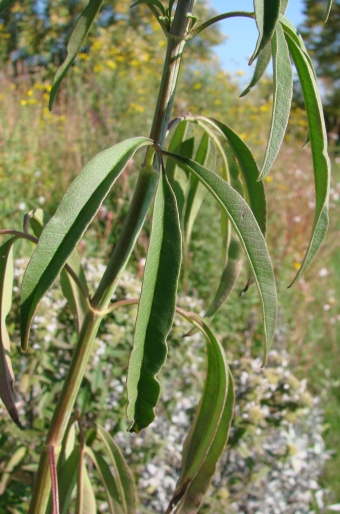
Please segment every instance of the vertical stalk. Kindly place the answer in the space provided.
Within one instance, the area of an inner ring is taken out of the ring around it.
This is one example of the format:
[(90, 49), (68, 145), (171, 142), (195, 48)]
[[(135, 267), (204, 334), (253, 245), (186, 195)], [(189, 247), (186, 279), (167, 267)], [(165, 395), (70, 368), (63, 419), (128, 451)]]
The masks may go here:
[[(51, 481), (49, 467), (49, 449), (53, 446), (57, 462), (64, 434), (80, 387), (99, 327), (102, 318), (101, 311), (106, 309), (112, 297), (131, 254), (137, 238), (143, 225), (157, 183), (159, 167), (154, 159), (154, 149), (149, 149), (145, 163), (142, 168), (131, 205), (119, 239), (110, 259), (109, 263), (91, 303), (93, 310), (89, 311), (86, 315), (72, 359), (51, 423), (47, 438), (42, 450), (29, 509), (29, 514), (46, 514), (51, 488)], [(195, 0), (178, 0), (173, 23), (169, 31), (167, 48), (162, 77), (150, 136), (158, 146), (163, 147), (167, 128), (170, 118), (181, 60), (185, 43), (184, 37), (187, 31), (190, 21), (186, 14), (191, 13)]]

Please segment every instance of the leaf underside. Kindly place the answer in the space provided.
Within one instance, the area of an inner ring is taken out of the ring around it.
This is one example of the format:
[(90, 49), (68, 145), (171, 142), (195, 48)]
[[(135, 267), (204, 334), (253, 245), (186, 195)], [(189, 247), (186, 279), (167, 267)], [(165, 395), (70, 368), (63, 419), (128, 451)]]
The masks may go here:
[(21, 333), (22, 349), (27, 350), (29, 331), (33, 316), (42, 297), (51, 287), (81, 238), (86, 229), (94, 217), (113, 184), (124, 170), (128, 162), (139, 148), (151, 144), (151, 140), (143, 136), (126, 140), (100, 153), (89, 162), (73, 182), (65, 194), (55, 214), (46, 226), (42, 233), (37, 246), (28, 265), (23, 279), (21, 295)]
[(280, 13), (280, 0), (254, 0), (254, 5), (256, 22), (259, 33), (259, 36), (257, 41), (255, 50), (249, 61), (249, 66), (254, 61), (265, 47), (270, 41), (274, 33)]
[(160, 178), (155, 201), (152, 229), (136, 323), (133, 352), (130, 357), (127, 384), (128, 397), (127, 418), (133, 422), (128, 430), (137, 432), (149, 425), (155, 417), (154, 409), (158, 401), (160, 390), (160, 386), (156, 376), (163, 365), (167, 354), (166, 339), (171, 328), (175, 311), (176, 298), (181, 260), (181, 236), (176, 198), (163, 171)]

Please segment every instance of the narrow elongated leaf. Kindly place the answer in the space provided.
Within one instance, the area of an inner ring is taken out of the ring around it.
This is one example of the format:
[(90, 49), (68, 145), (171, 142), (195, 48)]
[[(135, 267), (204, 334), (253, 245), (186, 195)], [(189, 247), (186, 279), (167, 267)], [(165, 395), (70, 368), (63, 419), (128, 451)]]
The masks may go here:
[(0, 13), (1, 13), (14, 4), (16, 0), (1, 0), (0, 3)]
[[(166, 174), (176, 197), (178, 210), (181, 222), (183, 214), (189, 185), (189, 178), (186, 172), (182, 169), (173, 161), (168, 161), (166, 164)], [(194, 146), (194, 140), (190, 125), (187, 121), (182, 121), (177, 125), (169, 145), (169, 151), (187, 157), (192, 158)]]
[(262, 77), (266, 70), (272, 57), (271, 47), (268, 43), (259, 55), (257, 59), (253, 76), (249, 84), (245, 90), (241, 93), (240, 97), (242, 97), (249, 93), (252, 88), (257, 84)]
[(65, 462), (58, 477), (59, 500), (60, 510), (60, 514), (68, 514), (69, 510), (69, 506), (71, 501), (72, 494), (75, 489), (77, 482), (77, 478), (79, 471), (80, 447), (79, 445), (76, 445), (73, 450), (69, 457)]
[[(75, 319), (78, 332), (80, 331), (87, 309), (86, 303), (84, 297), (77, 284), (70, 274), (64, 269), (60, 273), (62, 291), (69, 304), (70, 309)], [(28, 213), (30, 224), (36, 237), (40, 237), (43, 229), (51, 218), (51, 215), (42, 209), (36, 209)], [(85, 290), (89, 295), (86, 279), (78, 252), (75, 249), (67, 261), (67, 263), (77, 275)]]
[(166, 15), (165, 10), (163, 4), (158, 0), (137, 0), (136, 2), (132, 4), (130, 8), (132, 8), (139, 5), (145, 4), (150, 5), (154, 5), (154, 6), (159, 8), (160, 13), (164, 16)]
[(63, 64), (59, 67), (55, 76), (52, 88), (50, 93), (49, 108), (51, 110), (60, 85), (63, 79), (76, 57), (87, 36), (96, 17), (102, 5), (103, 0), (89, 0), (89, 2), (81, 14), (75, 27), (71, 35), (67, 48), (67, 57)]
[[(184, 221), (184, 237), (187, 248), (191, 238), (192, 229), (196, 218), (206, 194), (206, 189), (194, 175), (191, 175), (190, 180), (190, 185), (185, 208)], [(209, 169), (214, 169), (215, 159), (215, 155), (212, 155), (213, 149), (210, 139), (206, 133), (205, 133), (202, 138), (196, 153), (195, 160)]]
[(266, 201), (263, 183), (258, 181), (259, 175), (259, 171), (255, 160), (249, 148), (237, 134), (231, 128), (217, 120), (212, 118), (198, 117), (197, 119), (199, 124), (202, 124), (203, 128), (207, 125), (212, 127), (225, 137), (232, 149), (240, 165), (240, 169), (244, 185), (246, 189), (246, 196), (250, 206), (263, 234), (266, 234)]
[(292, 283), (296, 281), (307, 268), (310, 264), (321, 245), (326, 233), (328, 226), (328, 202), (330, 182), (330, 163), (327, 151), (327, 136), (323, 114), (322, 105), (317, 84), (315, 78), (315, 74), (305, 53), (297, 42), (286, 32), (286, 39), (294, 62), (298, 73), (303, 93), (307, 114), (314, 171), (316, 202), (314, 219), (311, 237), (306, 253), (300, 268)]
[(213, 317), (220, 308), (226, 301), (230, 295), (241, 270), (243, 257), (243, 250), (238, 238), (232, 237), (229, 244), (227, 262), (222, 274), (218, 289), (204, 317)]
[(105, 451), (110, 460), (115, 472), (115, 480), (119, 494), (121, 505), (125, 514), (136, 514), (137, 510), (136, 503), (137, 503), (136, 488), (133, 476), (119, 448), (113, 439), (104, 428), (96, 424), (97, 434), (105, 447)]
[(175, 492), (166, 513), (174, 512), (191, 513), (197, 512), (214, 473), (219, 458), (227, 441), (233, 410), (234, 398), (232, 381), (225, 357), (224, 351), (207, 324), (202, 320), (187, 314), (187, 318), (198, 328), (202, 331), (205, 336), (207, 344), (207, 375), (201, 400), (197, 409), (195, 418), (183, 447), (181, 471), (180, 476)]
[(0, 247), (0, 396), (9, 414), (18, 427), (22, 428), (17, 410), (15, 404), (14, 381), (14, 376), (10, 356), (10, 340), (6, 325), (6, 318), (11, 308), (14, 271), (13, 258), (13, 244), (19, 238), (13, 237)]
[(160, 386), (156, 376), (163, 365), (167, 354), (166, 339), (173, 322), (181, 260), (181, 234), (179, 224), (179, 219), (175, 196), (163, 171), (159, 183), (155, 201), (152, 229), (136, 323), (133, 349), (129, 363), (127, 383), (128, 398), (127, 417), (133, 422), (128, 430), (137, 432), (149, 425), (154, 419), (155, 415), (154, 410), (159, 398)]
[(95, 451), (88, 447), (84, 448), (86, 453), (90, 458), (93, 462), (97, 470), (106, 493), (107, 500), (110, 514), (125, 514), (123, 509), (114, 477), (112, 474), (109, 466), (102, 456), (99, 451)]
[(57, 211), (45, 228), (26, 270), (22, 284), (21, 301), (21, 334), (22, 348), (26, 350), (31, 321), (39, 302), (45, 293), (50, 289), (61, 270), (77, 245), (86, 229), (94, 217), (113, 184), (124, 170), (128, 162), (139, 148), (151, 144), (150, 139), (143, 137), (139, 137), (126, 140), (98, 154), (87, 164), (71, 185), (65, 194)]
[(265, 155), (260, 174), (259, 180), (262, 180), (269, 172), (276, 158), (282, 143), (286, 130), (289, 118), (293, 89), (293, 75), (288, 46), (286, 42), (282, 25), (278, 24), (271, 42), (273, 58), (273, 82), (274, 88), (273, 107), (270, 132)]
[(327, 7), (326, 15), (325, 20), (325, 24), (328, 20), (331, 9), (333, 0), (328, 0)]
[(4, 493), (10, 480), (11, 480), (12, 474), (15, 469), (25, 457), (28, 449), (22, 446), (15, 451), (6, 465), (2, 471), (2, 475), (0, 485), (0, 496)]
[(254, 5), (256, 22), (259, 33), (259, 35), (254, 53), (253, 54), (249, 61), (250, 65), (257, 58), (260, 53), (269, 42), (273, 36), (280, 13), (280, 0), (254, 0)]
[(243, 198), (226, 182), (214, 173), (195, 162), (186, 158), (164, 152), (165, 154), (179, 161), (198, 177), (225, 210), (244, 248), (250, 264), (259, 292), (262, 304), (264, 323), (265, 340), (264, 351), (264, 362), (266, 361), (267, 351), (273, 339), (276, 325), (277, 309), (277, 303), (276, 288), (273, 270), (266, 243), (260, 228), (250, 208)]
[(85, 459), (84, 458), (82, 463), (81, 484), (81, 491), (78, 491), (78, 514), (96, 514), (97, 512), (95, 495), (93, 489), (88, 473)]

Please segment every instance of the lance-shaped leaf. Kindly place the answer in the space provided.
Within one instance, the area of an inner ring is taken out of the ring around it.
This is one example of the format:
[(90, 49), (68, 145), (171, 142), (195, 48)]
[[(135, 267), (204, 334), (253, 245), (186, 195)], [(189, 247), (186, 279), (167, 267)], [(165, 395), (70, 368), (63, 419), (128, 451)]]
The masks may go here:
[(268, 43), (259, 55), (257, 59), (253, 76), (249, 84), (245, 90), (241, 93), (240, 97), (242, 97), (249, 93), (252, 88), (257, 84), (262, 77), (266, 70), (272, 57), (271, 47)]
[(113, 466), (115, 474), (115, 480), (119, 494), (120, 501), (124, 514), (136, 514), (137, 510), (136, 506), (137, 502), (136, 488), (133, 476), (119, 448), (113, 439), (104, 428), (96, 424), (97, 434), (99, 438), (105, 446), (105, 452), (108, 456), (110, 460), (110, 464)]
[(136, 2), (132, 4), (130, 8), (132, 8), (136, 6), (144, 4), (148, 5), (152, 5), (159, 8), (160, 13), (164, 16), (166, 15), (166, 13), (163, 4), (158, 0), (137, 0)]
[(273, 339), (276, 325), (277, 309), (277, 301), (276, 288), (273, 269), (264, 237), (251, 209), (242, 197), (226, 182), (214, 173), (195, 162), (189, 159), (164, 152), (162, 152), (179, 161), (198, 177), (225, 210), (243, 246), (247, 256), (258, 288), (263, 310), (265, 339), (264, 352), (264, 361), (266, 363), (267, 351)]
[(232, 236), (229, 244), (227, 262), (223, 270), (219, 285), (215, 296), (206, 312), (205, 317), (213, 317), (216, 313), (229, 297), (233, 289), (242, 267), (243, 255), (243, 249), (238, 238)]
[(330, 163), (327, 151), (327, 136), (323, 114), (322, 105), (317, 84), (315, 78), (315, 74), (305, 53), (297, 42), (286, 32), (285, 34), (289, 49), (298, 73), (304, 97), (307, 114), (314, 171), (316, 202), (314, 219), (311, 238), (304, 258), (300, 268), (292, 283), (296, 281), (307, 268), (310, 264), (321, 245), (326, 233), (328, 226), (328, 201), (330, 181)]
[(227, 441), (233, 412), (234, 398), (232, 379), (227, 365), (223, 348), (217, 340), (206, 322), (193, 315), (179, 311), (205, 334), (207, 345), (207, 371), (203, 394), (192, 425), (183, 447), (181, 471), (177, 486), (167, 512), (193, 513), (197, 512), (207, 490), (219, 459)]
[(119, 492), (113, 475), (109, 466), (105, 460), (102, 456), (100, 452), (95, 451), (88, 447), (85, 447), (85, 452), (90, 458), (94, 464), (96, 468), (103, 486), (106, 494), (109, 511), (110, 514), (125, 514), (119, 495)]
[(100, 153), (91, 160), (84, 168), (71, 185), (65, 194), (55, 214), (46, 226), (26, 270), (23, 280), (21, 295), (21, 334), (22, 348), (26, 350), (31, 321), (40, 300), (53, 284), (58, 275), (77, 245), (86, 229), (94, 217), (107, 194), (130, 160), (138, 149), (151, 143), (150, 139), (143, 137), (138, 137), (126, 140)]
[(328, 20), (331, 9), (333, 0), (328, 0), (326, 13), (325, 20), (325, 24)]
[(238, 135), (231, 128), (217, 120), (199, 116), (196, 121), (204, 128), (207, 126), (213, 128), (226, 138), (232, 149), (239, 163), (243, 181), (246, 192), (246, 197), (263, 234), (266, 234), (266, 201), (263, 183), (258, 181), (259, 175), (259, 171), (255, 160), (250, 149)]
[[(185, 208), (184, 221), (184, 239), (187, 246), (189, 245), (192, 231), (194, 223), (203, 201), (206, 194), (206, 189), (194, 175), (191, 175), (190, 180), (190, 185)], [(215, 165), (215, 155), (213, 152), (214, 149), (211, 143), (211, 141), (206, 132), (202, 137), (195, 156), (195, 160), (209, 169), (214, 169)]]
[(60, 514), (68, 514), (69, 510), (69, 506), (72, 498), (72, 494), (76, 487), (79, 470), (80, 450), (80, 446), (76, 445), (68, 458), (65, 462), (58, 477), (59, 500), (60, 510)]
[(14, 4), (16, 0), (1, 0), (0, 3), (0, 13), (1, 13)]
[(154, 410), (159, 398), (160, 390), (160, 385), (156, 377), (164, 363), (167, 354), (166, 339), (173, 322), (181, 260), (181, 236), (176, 199), (164, 172), (162, 172), (158, 186), (155, 202), (151, 235), (145, 268), (142, 288), (137, 317), (134, 339), (134, 344), (129, 363), (127, 383), (128, 400), (127, 417), (133, 422), (128, 430), (137, 432), (149, 425), (154, 419), (155, 415)]
[(98, 13), (104, 0), (89, 0), (89, 2), (81, 14), (75, 27), (71, 35), (67, 48), (67, 56), (65, 61), (59, 68), (55, 76), (52, 88), (50, 93), (49, 108), (51, 110), (60, 85), (63, 79), (76, 57), (85, 40)]
[[(80, 331), (83, 321), (87, 311), (87, 306), (85, 301), (83, 292), (79, 288), (77, 284), (70, 274), (64, 269), (61, 272), (60, 276), (62, 291), (68, 302), (71, 311), (75, 319), (78, 332)], [(35, 209), (27, 214), (31, 226), (36, 237), (40, 237), (44, 227), (51, 218), (51, 215), (47, 212), (41, 209)], [(74, 250), (67, 262), (77, 276), (83, 287), (83, 290), (89, 294), (86, 279), (78, 252)]]
[(78, 486), (77, 510), (77, 514), (97, 514), (96, 501), (94, 491), (89, 477), (85, 459), (83, 457), (82, 461), (81, 482)]
[(259, 180), (262, 180), (269, 172), (276, 158), (282, 143), (286, 130), (289, 118), (293, 89), (293, 75), (289, 52), (282, 25), (278, 24), (276, 30), (271, 42), (273, 58), (273, 84), (274, 88), (273, 105), (270, 133), (265, 155), (260, 174)]
[[(183, 213), (189, 185), (189, 178), (184, 170), (173, 161), (167, 161), (166, 166), (166, 174), (176, 197), (180, 220), (182, 220)], [(169, 145), (169, 151), (187, 157), (192, 158), (194, 146), (194, 139), (192, 133), (190, 124), (186, 121), (181, 121), (176, 127)]]
[(14, 243), (19, 237), (12, 237), (0, 247), (0, 396), (9, 414), (18, 427), (22, 428), (17, 410), (15, 404), (14, 381), (14, 376), (10, 356), (10, 340), (6, 325), (6, 318), (11, 308), (12, 300), (13, 277), (14, 275), (13, 254), (12, 252)]
[(253, 54), (249, 61), (249, 65), (257, 58), (260, 53), (270, 41), (274, 33), (275, 29), (280, 13), (280, 0), (254, 0), (254, 5), (256, 22), (259, 33), (259, 35), (254, 53)]

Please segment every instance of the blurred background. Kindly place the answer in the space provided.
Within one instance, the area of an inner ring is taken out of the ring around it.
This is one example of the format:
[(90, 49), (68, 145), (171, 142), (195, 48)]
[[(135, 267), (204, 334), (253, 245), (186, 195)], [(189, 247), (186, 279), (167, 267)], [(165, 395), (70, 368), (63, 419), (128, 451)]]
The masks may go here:
[[(275, 346), (266, 370), (260, 371), (261, 341), (261, 311), (254, 286), (241, 299), (238, 294), (247, 280), (246, 270), (240, 278), (235, 292), (213, 322), (234, 370), (238, 402), (231, 440), (202, 512), (299, 513), (340, 511), (340, 392), (339, 388), (340, 268), (339, 233), (340, 164), (339, 145), (340, 123), (340, 2), (334, 1), (328, 24), (324, 25), (326, 0), (291, 0), (287, 16), (298, 25), (315, 64), (323, 99), (333, 173), (330, 197), (331, 223), (325, 244), (307, 274), (291, 289), (286, 289), (302, 260), (312, 226), (314, 203), (314, 187), (310, 148), (303, 148), (307, 135), (307, 123), (299, 84), (295, 85), (291, 117), (283, 147), (270, 175), (265, 180), (268, 205), (268, 243), (276, 273), (280, 305), (279, 324)], [(19, 2), (0, 16), (0, 130), (1, 228), (20, 229), (25, 212), (39, 207), (53, 213), (71, 181), (96, 153), (130, 136), (148, 135), (162, 69), (165, 41), (159, 26), (144, 5), (131, 9), (128, 0), (110, 0), (105, 2), (86, 44), (62, 84), (52, 112), (48, 111), (48, 98), (56, 68), (65, 60), (68, 39), (85, 2), (78, 0), (27, 0), (24, 5)], [(113, 315), (104, 326), (77, 405), (84, 416), (95, 417), (111, 429), (126, 452), (141, 490), (141, 512), (161, 512), (175, 484), (181, 445), (195, 406), (204, 371), (204, 345), (198, 338), (191, 343), (182, 337), (187, 328), (177, 320), (169, 345), (169, 361), (161, 378), (163, 391), (158, 421), (142, 435), (132, 440), (125, 432), (124, 410), (126, 405), (124, 386), (128, 355), (132, 340), (133, 320), (128, 312)], [(13, 346), (12, 353), (22, 416), (28, 429), (20, 433), (0, 408), (2, 431), (0, 438), (0, 512), (24, 513), (42, 440), (71, 355), (75, 337), (71, 316), (61, 296), (54, 287), (36, 318), (30, 350), (23, 356), (19, 350), (17, 301), (8, 319)], [(271, 67), (256, 88), (245, 97), (238, 98), (254, 71), (246, 65), (256, 43), (257, 34), (254, 21), (232, 19), (215, 26), (187, 45), (173, 116), (190, 113), (213, 116), (232, 126), (247, 142), (259, 163), (263, 157), (270, 124), (272, 101)], [(219, 207), (207, 196), (194, 230), (191, 253), (180, 288), (180, 304), (203, 312), (212, 290), (218, 286), (222, 263), (214, 234), (219, 233)], [(132, 194), (142, 156), (132, 161), (102, 207), (78, 249), (88, 260), (85, 272), (94, 286), (120, 231)], [(137, 296), (151, 226), (147, 221), (118, 294)], [(197, 1), (198, 20), (207, 20), (213, 11), (222, 12), (235, 7), (230, 0)], [(16, 297), (27, 256), (33, 251), (28, 242), (16, 246)], [(252, 1), (237, 1), (237, 9), (252, 10)], [(98, 512), (106, 512), (104, 498)], [(52, 311), (51, 306), (61, 306), (58, 312)], [(90, 404), (91, 415), (84, 409)]]

